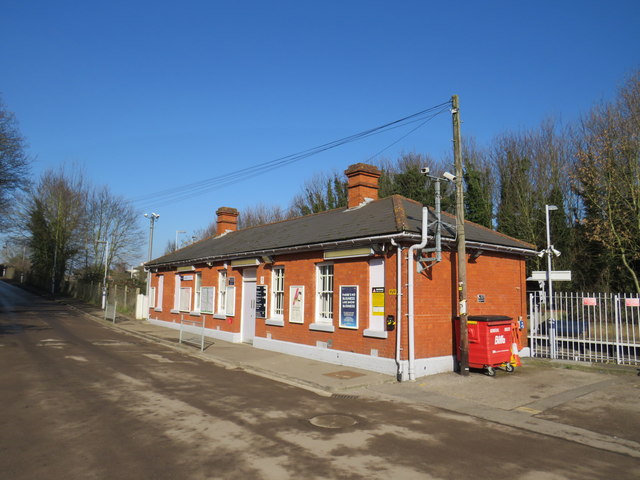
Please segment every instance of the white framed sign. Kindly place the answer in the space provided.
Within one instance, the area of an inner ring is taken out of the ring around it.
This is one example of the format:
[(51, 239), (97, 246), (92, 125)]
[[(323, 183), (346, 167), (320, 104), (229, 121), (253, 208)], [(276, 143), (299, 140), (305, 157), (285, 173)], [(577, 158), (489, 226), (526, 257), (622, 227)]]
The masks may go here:
[(300, 324), (304, 323), (304, 286), (290, 286), (289, 303), (289, 323), (296, 323)]
[(340, 328), (358, 329), (358, 286), (354, 285), (348, 286), (340, 286), (340, 299), (339, 306), (340, 310), (339, 317), (339, 324)]

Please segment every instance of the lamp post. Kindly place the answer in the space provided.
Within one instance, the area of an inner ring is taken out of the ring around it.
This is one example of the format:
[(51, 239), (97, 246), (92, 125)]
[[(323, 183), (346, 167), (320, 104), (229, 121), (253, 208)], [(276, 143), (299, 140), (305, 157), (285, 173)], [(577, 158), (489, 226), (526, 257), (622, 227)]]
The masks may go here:
[[(152, 257), (153, 236), (154, 228), (155, 221), (160, 218), (160, 215), (156, 213), (149, 214), (145, 213), (144, 216), (150, 220), (149, 246), (148, 251), (148, 261), (151, 261)], [(150, 290), (150, 270), (147, 270), (146, 294), (147, 302), (148, 302)], [(147, 309), (147, 317), (148, 315), (148, 307)]]
[(20, 283), (23, 284), (24, 282), (24, 278), (26, 267), (26, 263), (25, 259), (26, 253), (26, 244), (23, 244), (22, 253), (22, 262), (20, 278)]
[(149, 214), (145, 213), (144, 216), (150, 220), (149, 246), (148, 249), (148, 260), (149, 262), (152, 258), (152, 249), (153, 239), (154, 225), (156, 220), (160, 218), (160, 214), (153, 213)]
[(106, 308), (107, 286), (108, 261), (109, 244), (108, 240), (100, 240), (95, 243), (100, 244), (105, 244), (104, 261), (105, 265), (103, 281), (102, 292), (102, 301), (101, 305), (103, 310)]
[(180, 233), (186, 233), (186, 231), (178, 230), (176, 232), (175, 242), (175, 246), (174, 251), (177, 250), (178, 250), (178, 237)]
[(547, 306), (549, 314), (549, 327), (550, 355), (552, 359), (557, 358), (557, 347), (555, 339), (556, 335), (556, 326), (553, 311), (554, 305), (552, 279), (552, 255), (560, 256), (560, 252), (555, 249), (551, 243), (550, 226), (550, 216), (548, 212), (558, 210), (558, 207), (554, 205), (545, 205), (546, 230), (547, 248), (543, 251), (547, 256), (547, 277), (548, 297)]

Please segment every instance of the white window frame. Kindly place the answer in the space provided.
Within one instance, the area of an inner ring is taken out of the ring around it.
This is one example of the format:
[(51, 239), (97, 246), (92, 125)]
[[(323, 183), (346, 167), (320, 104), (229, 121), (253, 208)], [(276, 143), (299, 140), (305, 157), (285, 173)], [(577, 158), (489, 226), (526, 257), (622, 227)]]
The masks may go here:
[[(216, 287), (210, 286), (201, 286), (201, 307), (200, 312), (204, 314), (215, 314)], [(210, 299), (211, 310), (202, 307), (204, 300), (206, 305), (207, 304), (206, 299)]]
[(162, 311), (164, 290), (164, 275), (158, 275), (157, 280), (158, 278), (158, 283), (156, 291), (157, 295), (156, 294), (156, 299), (154, 303), (154, 307), (156, 311)]
[(334, 272), (334, 263), (322, 263), (316, 265), (316, 310), (315, 315), (317, 324), (332, 324), (334, 317), (334, 297), (335, 293)]
[(174, 296), (174, 311), (179, 311), (180, 309), (180, 296), (181, 284), (182, 280), (181, 278), (181, 274), (177, 274), (175, 275)]
[(179, 307), (179, 311), (184, 312), (191, 312), (191, 299), (192, 287), (181, 287), (180, 290)]
[(217, 309), (216, 313), (222, 315), (226, 315), (226, 308), (227, 286), (227, 270), (220, 270), (218, 273), (218, 296)]
[(278, 266), (273, 268), (272, 273), (271, 298), (271, 305), (270, 318), (275, 319), (284, 319), (284, 297), (285, 289), (284, 285), (285, 271), (284, 266)]
[(201, 299), (202, 277), (202, 272), (196, 272), (194, 282), (194, 292), (193, 309), (194, 313), (199, 313), (201, 309)]
[(235, 294), (236, 286), (227, 286), (225, 295), (226, 299), (225, 311), (224, 314), (228, 316), (235, 316)]
[(150, 287), (149, 296), (149, 306), (147, 307), (155, 309), (156, 301), (156, 287)]

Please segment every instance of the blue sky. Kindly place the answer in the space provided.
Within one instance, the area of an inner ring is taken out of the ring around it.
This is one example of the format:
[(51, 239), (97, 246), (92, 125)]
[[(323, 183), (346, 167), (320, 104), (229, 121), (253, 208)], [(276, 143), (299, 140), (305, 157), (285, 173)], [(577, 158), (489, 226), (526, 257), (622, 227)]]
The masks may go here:
[[(0, 18), (0, 52), (3, 57), (0, 92), (7, 107), (16, 114), (34, 160), (34, 179), (47, 169), (64, 165), (81, 164), (89, 180), (127, 198), (148, 197), (135, 203), (146, 236), (149, 222), (141, 214), (153, 211), (162, 215), (155, 227), (154, 257), (160, 255), (177, 230), (193, 231), (210, 224), (221, 205), (242, 209), (259, 203), (286, 206), (306, 181), (319, 171), (342, 172), (350, 164), (367, 160), (396, 141), (383, 155), (391, 158), (413, 151), (440, 157), (451, 154), (451, 118), (446, 112), (404, 138), (411, 128), (396, 130), (323, 153), (181, 201), (167, 204), (153, 199), (153, 193), (246, 168), (375, 127), (449, 100), (454, 93), (460, 97), (463, 136), (473, 135), (481, 146), (505, 131), (533, 127), (552, 115), (569, 123), (599, 101), (611, 99), (622, 81), (640, 65), (640, 1), (473, 1), (449, 2), (419, 1), (179, 1), (4, 1)], [(141, 249), (140, 261), (146, 259), (146, 247)]]

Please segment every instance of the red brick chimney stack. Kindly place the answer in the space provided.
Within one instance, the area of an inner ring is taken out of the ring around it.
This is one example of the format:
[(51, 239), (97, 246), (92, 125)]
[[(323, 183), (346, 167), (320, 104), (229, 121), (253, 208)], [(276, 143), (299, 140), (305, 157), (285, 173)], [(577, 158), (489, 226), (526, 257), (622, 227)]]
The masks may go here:
[(348, 167), (345, 173), (348, 178), (348, 207), (351, 208), (357, 206), (366, 201), (378, 199), (378, 181), (381, 174), (380, 170), (374, 166), (362, 163), (358, 163)]
[(217, 218), (217, 222), (216, 235), (220, 235), (229, 231), (237, 231), (237, 218), (239, 214), (238, 210), (228, 207), (220, 207), (216, 212)]

